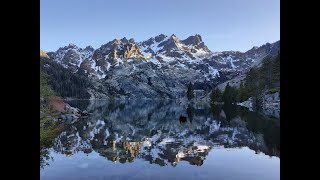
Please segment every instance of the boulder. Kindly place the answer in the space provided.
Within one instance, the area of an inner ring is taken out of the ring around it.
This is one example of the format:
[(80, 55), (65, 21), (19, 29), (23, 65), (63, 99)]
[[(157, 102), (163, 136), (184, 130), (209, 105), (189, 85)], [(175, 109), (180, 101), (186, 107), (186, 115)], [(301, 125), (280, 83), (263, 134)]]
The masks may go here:
[(79, 115), (84, 116), (88, 116), (90, 114), (85, 110), (79, 113), (81, 114)]
[(80, 109), (73, 107), (70, 106), (70, 105), (66, 103), (65, 106), (65, 112), (70, 114), (74, 114), (78, 116), (79, 116), (81, 112)]
[(60, 119), (68, 123), (71, 122), (72, 122), (78, 119), (79, 117), (73, 114), (64, 114), (60, 116)]

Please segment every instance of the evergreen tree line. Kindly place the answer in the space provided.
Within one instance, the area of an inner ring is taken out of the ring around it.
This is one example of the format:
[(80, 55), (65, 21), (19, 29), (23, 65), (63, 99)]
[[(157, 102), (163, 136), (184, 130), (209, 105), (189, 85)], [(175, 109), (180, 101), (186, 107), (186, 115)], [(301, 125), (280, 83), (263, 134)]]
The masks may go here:
[[(92, 86), (88, 78), (88, 77), (74, 73), (70, 72), (70, 71), (59, 64), (48, 59), (42, 58), (40, 61), (40, 71), (44, 72), (49, 75), (49, 79), (48, 83), (57, 94), (59, 96), (64, 98), (69, 97), (74, 98), (85, 99), (90, 98), (90, 94), (87, 91), (88, 88)], [(51, 67), (44, 67), (46, 66), (50, 65), (49, 66)]]
[(41, 98), (45, 98), (45, 99), (49, 97), (54, 95), (55, 94), (51, 87), (48, 84), (48, 75), (42, 71), (40, 69), (40, 96)]
[(273, 92), (280, 91), (280, 52), (275, 56), (268, 56), (263, 59), (262, 67), (257, 67), (251, 68), (247, 74), (246, 78), (241, 82), (239, 88), (231, 87), (228, 83), (223, 93), (217, 88), (212, 90), (210, 98), (212, 103), (217, 102), (223, 102), (229, 104), (246, 101), (249, 97), (253, 97), (254, 106), (261, 106), (262, 100), (262, 93), (266, 91)]

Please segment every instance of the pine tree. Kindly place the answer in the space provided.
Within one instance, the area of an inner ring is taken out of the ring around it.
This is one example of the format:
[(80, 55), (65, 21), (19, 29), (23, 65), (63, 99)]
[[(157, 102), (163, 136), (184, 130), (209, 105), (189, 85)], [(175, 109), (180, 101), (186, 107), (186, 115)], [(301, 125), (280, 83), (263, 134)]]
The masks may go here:
[(210, 98), (211, 99), (211, 103), (217, 102), (221, 102), (222, 100), (222, 95), (221, 91), (217, 88), (213, 90), (212, 90)]
[(55, 94), (51, 87), (48, 84), (48, 82), (49, 76), (45, 73), (40, 70), (40, 97), (45, 98), (47, 98), (51, 96), (54, 96)]
[(239, 101), (238, 96), (239, 98), (239, 90), (235, 87), (231, 87), (231, 102), (234, 103), (235, 103)]
[(238, 91), (239, 95), (238, 93), (238, 99), (240, 102), (244, 101), (245, 97), (245, 90), (243, 81), (241, 81), (240, 86)]
[(222, 96), (222, 99), (224, 103), (229, 104), (235, 103), (239, 101), (238, 96), (239, 98), (239, 95), (238, 90), (234, 87), (232, 87), (228, 84), (230, 83), (228, 83)]
[(188, 100), (190, 100), (194, 98), (195, 97), (194, 94), (193, 86), (191, 82), (190, 81), (188, 87), (187, 92), (187, 96)]
[(222, 98), (223, 102), (226, 103), (231, 103), (231, 97), (230, 99), (231, 92), (231, 88), (229, 84), (228, 82), (223, 93)]
[(187, 114), (190, 122), (191, 124), (193, 119), (194, 113), (194, 109), (192, 105), (188, 105), (187, 112)]

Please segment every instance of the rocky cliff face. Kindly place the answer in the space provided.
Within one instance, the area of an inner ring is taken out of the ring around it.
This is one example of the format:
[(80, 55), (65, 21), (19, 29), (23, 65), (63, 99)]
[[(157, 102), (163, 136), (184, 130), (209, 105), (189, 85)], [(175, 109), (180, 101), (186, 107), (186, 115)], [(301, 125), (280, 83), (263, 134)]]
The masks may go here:
[(210, 51), (203, 41), (201, 36), (197, 34), (181, 40), (175, 35), (168, 36), (161, 34), (145, 41), (137, 42), (133, 39), (115, 39), (103, 45), (99, 48), (95, 49), (90, 46), (83, 49), (73, 44), (60, 48), (55, 52), (48, 53), (48, 56), (53, 60), (74, 73), (82, 73), (89, 77), (96, 86), (90, 90), (93, 98), (104, 97), (126, 97), (139, 98), (143, 97), (168, 98), (174, 98), (183, 96), (186, 84), (192, 82), (197, 90), (206, 92), (216, 85), (231, 79), (247, 71), (254, 65), (259, 63), (264, 56), (276, 53), (280, 48), (280, 41), (272, 44), (268, 43), (260, 47), (256, 47), (246, 52), (231, 51), (221, 52), (214, 52)]
[(141, 53), (140, 49), (133, 39), (128, 40), (125, 38), (121, 39), (115, 39), (112, 41), (102, 46), (95, 51), (92, 58), (96, 61), (96, 62), (105, 60), (110, 63), (114, 64), (118, 58), (121, 59), (138, 58), (142, 58), (143, 60), (143, 56)]
[(49, 58), (49, 57), (45, 51), (41, 50), (40, 51), (40, 58)]

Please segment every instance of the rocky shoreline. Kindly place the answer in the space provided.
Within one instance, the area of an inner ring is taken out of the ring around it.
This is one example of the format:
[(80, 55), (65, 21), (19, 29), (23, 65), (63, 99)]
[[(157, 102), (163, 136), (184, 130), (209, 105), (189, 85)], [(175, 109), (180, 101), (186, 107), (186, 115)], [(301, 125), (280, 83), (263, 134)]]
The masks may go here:
[(78, 108), (73, 107), (69, 105), (70, 104), (64, 102), (61, 98), (57, 97), (53, 97), (48, 100), (48, 106), (55, 110), (59, 112), (58, 118), (55, 118), (54, 121), (59, 122), (69, 123), (73, 123), (79, 119), (80, 118), (86, 117), (90, 115), (86, 110), (82, 111)]
[(65, 112), (61, 113), (60, 117), (57, 119), (60, 121), (62, 121), (66, 123), (72, 123), (76, 121), (80, 118), (85, 117), (86, 117), (90, 114), (88, 112), (84, 110), (85, 111), (81, 111), (79, 108), (71, 107), (69, 104), (65, 103)]

